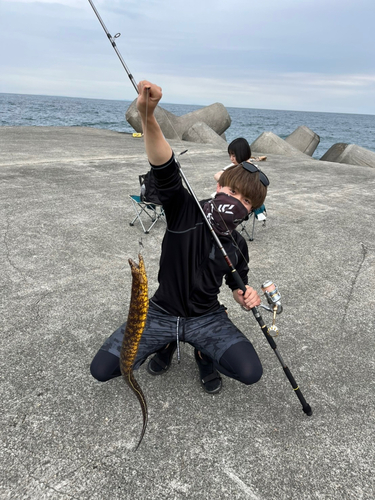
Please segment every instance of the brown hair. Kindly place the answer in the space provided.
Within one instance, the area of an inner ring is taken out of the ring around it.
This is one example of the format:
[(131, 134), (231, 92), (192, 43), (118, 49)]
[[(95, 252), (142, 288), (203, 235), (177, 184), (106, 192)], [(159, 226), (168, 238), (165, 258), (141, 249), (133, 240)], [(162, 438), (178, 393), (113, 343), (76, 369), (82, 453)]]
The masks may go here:
[(263, 185), (259, 178), (259, 172), (255, 172), (253, 173), (246, 170), (240, 165), (236, 165), (228, 168), (222, 173), (218, 182), (221, 187), (228, 187), (239, 192), (251, 201), (252, 209), (255, 209), (261, 207), (267, 195), (267, 187)]

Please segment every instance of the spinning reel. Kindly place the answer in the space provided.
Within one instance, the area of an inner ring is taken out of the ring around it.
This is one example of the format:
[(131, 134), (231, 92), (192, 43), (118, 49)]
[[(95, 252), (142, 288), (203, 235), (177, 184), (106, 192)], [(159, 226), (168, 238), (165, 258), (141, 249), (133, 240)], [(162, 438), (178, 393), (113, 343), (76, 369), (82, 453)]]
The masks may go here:
[(277, 285), (273, 281), (269, 280), (261, 284), (261, 288), (267, 300), (268, 305), (260, 304), (260, 308), (261, 307), (268, 311), (273, 313), (273, 319), (272, 326), (268, 328), (267, 333), (273, 336), (277, 336), (279, 333), (279, 331), (275, 324), (276, 319), (276, 315), (281, 313), (283, 310), (281, 303), (281, 297)]

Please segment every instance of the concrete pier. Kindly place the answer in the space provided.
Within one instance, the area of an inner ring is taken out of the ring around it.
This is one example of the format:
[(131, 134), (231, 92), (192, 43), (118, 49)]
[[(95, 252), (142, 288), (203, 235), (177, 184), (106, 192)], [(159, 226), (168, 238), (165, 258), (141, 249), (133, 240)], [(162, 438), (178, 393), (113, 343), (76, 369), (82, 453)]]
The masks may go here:
[[(139, 193), (138, 175), (149, 170), (142, 139), (115, 132), (86, 128), (0, 127), (0, 158), (1, 368), (0, 421), (1, 449), (0, 499), (154, 500), (159, 499), (272, 500), (279, 499), (372, 500), (375, 489), (375, 381), (374, 348), (375, 230), (374, 168), (314, 160), (306, 155), (288, 156), (269, 154), (261, 166), (270, 179), (267, 226), (256, 225), (254, 242), (249, 243), (251, 284), (258, 289), (267, 278), (277, 282), (285, 309), (275, 322), (281, 331), (275, 342), (314, 412), (312, 417), (306, 416), (279, 363), (254, 318), (236, 305), (224, 284), (220, 297), (233, 321), (252, 341), (265, 368), (261, 381), (250, 388), (224, 376), (222, 393), (211, 397), (201, 390), (192, 347), (182, 344), (180, 365), (175, 358), (169, 372), (159, 377), (150, 376), (143, 365), (136, 375), (148, 401), (149, 421), (144, 440), (137, 452), (132, 451), (140, 435), (142, 418), (139, 403), (121, 378), (102, 384), (91, 379), (89, 364), (105, 338), (126, 319), (132, 282), (127, 258), (136, 258), (140, 247), (145, 260), (152, 295), (157, 286), (158, 259), (165, 226), (162, 222), (145, 236), (139, 226), (129, 227), (133, 214), (127, 194)], [(226, 147), (171, 141), (176, 153), (187, 148), (190, 152), (180, 157), (183, 170), (200, 199), (210, 196), (215, 186), (213, 175), (228, 163)], [(267, 325), (271, 324), (271, 314), (261, 311)]]

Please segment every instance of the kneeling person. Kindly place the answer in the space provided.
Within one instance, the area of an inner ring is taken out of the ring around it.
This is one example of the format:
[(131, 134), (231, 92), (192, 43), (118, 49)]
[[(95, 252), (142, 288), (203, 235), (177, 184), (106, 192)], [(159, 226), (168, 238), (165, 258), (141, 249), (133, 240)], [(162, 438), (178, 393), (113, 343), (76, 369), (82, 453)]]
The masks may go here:
[[(157, 353), (148, 363), (148, 371), (154, 375), (165, 373), (168, 369), (179, 341), (187, 342), (195, 348), (195, 357), (199, 370), (201, 383), (206, 392), (213, 394), (219, 392), (222, 386), (221, 373), (247, 384), (258, 382), (262, 374), (262, 367), (254, 346), (232, 322), (217, 299), (223, 280), (232, 289), (234, 300), (247, 309), (260, 305), (260, 298), (257, 292), (248, 285), (248, 248), (245, 240), (234, 228), (254, 209), (262, 205), (266, 196), (268, 179), (262, 172), (245, 162), (227, 169), (220, 177), (215, 198), (203, 204), (203, 209), (226, 252), (233, 263), (246, 287), (245, 293), (239, 289), (226, 262), (193, 198), (183, 186), (178, 166), (171, 148), (163, 135), (154, 115), (155, 108), (162, 96), (161, 88), (144, 80), (139, 85), (139, 94), (137, 105), (145, 132), (145, 146), (167, 222), (167, 228), (163, 239), (158, 278), (159, 287), (151, 299), (146, 323), (134, 365), (135, 370), (152, 354)], [(120, 375), (119, 358), (126, 323), (107, 339), (91, 363), (91, 374), (99, 380), (104, 381)]]

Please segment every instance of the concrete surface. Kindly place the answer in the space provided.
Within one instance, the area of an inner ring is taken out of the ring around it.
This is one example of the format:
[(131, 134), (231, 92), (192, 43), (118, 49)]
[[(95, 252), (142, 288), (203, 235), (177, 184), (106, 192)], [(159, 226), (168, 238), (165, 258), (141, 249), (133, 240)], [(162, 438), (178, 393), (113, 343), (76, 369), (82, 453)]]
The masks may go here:
[[(144, 440), (136, 453), (132, 451), (139, 438), (142, 418), (138, 401), (120, 378), (101, 385), (89, 376), (89, 363), (104, 339), (126, 318), (131, 278), (127, 258), (137, 256), (141, 239), (152, 293), (156, 286), (157, 266), (164, 225), (160, 222), (148, 236), (128, 224), (134, 214), (126, 195), (139, 192), (138, 175), (148, 170), (142, 139), (115, 132), (84, 128), (0, 128), (1, 257), (1, 388), (0, 411), (1, 454), (0, 499), (229, 499), (233, 500), (370, 499), (374, 498), (375, 376), (374, 347), (375, 231), (375, 169), (300, 158), (270, 155), (261, 166), (270, 178), (267, 226), (256, 225), (255, 240), (250, 244), (250, 279), (260, 292), (260, 283), (272, 278), (280, 288), (285, 312), (276, 318), (280, 333), (276, 343), (314, 413), (307, 417), (253, 316), (238, 307), (224, 288), (221, 297), (235, 323), (249, 336), (258, 351), (265, 370), (260, 382), (250, 388), (225, 377), (222, 393), (211, 397), (201, 390), (191, 347), (183, 344), (181, 365), (174, 360), (171, 370), (161, 377), (151, 377), (143, 365), (136, 375), (149, 403), (149, 423)], [(228, 160), (227, 151), (200, 144), (172, 142), (176, 151), (190, 149), (181, 159), (184, 172), (200, 197), (208, 197), (215, 187), (213, 176)], [(270, 314), (264, 311), (265, 322), (271, 324)]]

